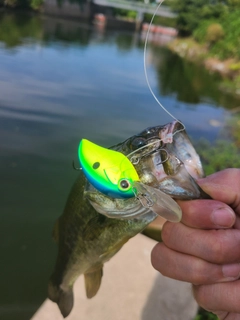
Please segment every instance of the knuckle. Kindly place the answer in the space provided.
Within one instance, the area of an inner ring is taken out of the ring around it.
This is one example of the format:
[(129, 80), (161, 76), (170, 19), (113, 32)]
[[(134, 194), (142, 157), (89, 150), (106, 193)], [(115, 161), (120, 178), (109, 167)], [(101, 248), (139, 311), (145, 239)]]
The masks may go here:
[(240, 257), (240, 254), (238, 249), (240, 244), (240, 235), (238, 231), (238, 230), (231, 229), (228, 229), (224, 230), (211, 230), (211, 232), (213, 236), (214, 241), (211, 246), (206, 246), (206, 250), (208, 250), (208, 257), (210, 258), (207, 260), (216, 264), (224, 264), (239, 261)]
[[(207, 260), (214, 263), (219, 264), (220, 264), (224, 261), (226, 245), (226, 233), (223, 231), (225, 230), (211, 230), (209, 234), (209, 235), (214, 241), (209, 242), (207, 238), (205, 249), (205, 251), (207, 256)], [(208, 244), (211, 243), (211, 245)]]
[(205, 261), (200, 259), (199, 259), (195, 261), (195, 263), (194, 268), (191, 269), (189, 273), (189, 276), (191, 280), (190, 282), (196, 285), (210, 284), (211, 283), (216, 281), (217, 280), (216, 278), (218, 275), (215, 268), (212, 265)]

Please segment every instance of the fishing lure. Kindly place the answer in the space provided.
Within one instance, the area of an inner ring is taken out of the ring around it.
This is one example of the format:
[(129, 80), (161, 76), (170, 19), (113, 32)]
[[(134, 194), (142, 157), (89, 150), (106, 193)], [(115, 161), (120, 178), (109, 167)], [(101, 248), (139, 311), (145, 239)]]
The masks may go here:
[(79, 159), (83, 172), (90, 183), (98, 190), (108, 196), (115, 198), (127, 198), (134, 197), (134, 193), (132, 189), (132, 183), (135, 181), (139, 181), (139, 177), (134, 167), (129, 159), (122, 153), (99, 146), (85, 139), (82, 139), (79, 145), (78, 156), (79, 154)]
[(133, 183), (133, 190), (137, 199), (140, 201), (143, 207), (148, 207), (151, 211), (160, 216), (171, 222), (179, 222), (182, 217), (182, 213), (181, 209), (177, 203), (168, 195), (160, 190), (147, 185), (137, 181)]
[(151, 210), (156, 214), (161, 216), (172, 222), (179, 222), (181, 219), (182, 213), (180, 208), (176, 202), (168, 195), (157, 189), (141, 183), (138, 174), (130, 160), (125, 155), (120, 152), (104, 148), (93, 143), (86, 139), (82, 139), (79, 145), (78, 156), (83, 172), (88, 180), (97, 190), (106, 195), (113, 198), (132, 198), (134, 197), (139, 200), (142, 206)]

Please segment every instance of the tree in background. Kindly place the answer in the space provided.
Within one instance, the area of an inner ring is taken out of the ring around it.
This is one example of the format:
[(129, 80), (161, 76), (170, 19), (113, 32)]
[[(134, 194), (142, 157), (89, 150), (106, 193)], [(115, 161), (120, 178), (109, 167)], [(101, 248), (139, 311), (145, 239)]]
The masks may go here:
[[(169, 6), (177, 13), (176, 24), (176, 28), (178, 29), (181, 36), (188, 36), (192, 35), (195, 40), (206, 47), (209, 55), (222, 60), (227, 59), (235, 59), (239, 61), (240, 57), (240, 41), (239, 43), (240, 35), (240, 0), (227, 0), (223, 1), (217, 0), (173, 0), (169, 2)], [(232, 66), (231, 64), (231, 70), (235, 72), (239, 72), (238, 89), (240, 86), (240, 63), (236, 63)]]
[[(213, 1), (205, 0), (173, 0), (168, 2), (169, 6), (177, 13), (176, 26), (179, 31), (180, 35), (185, 36), (192, 34), (194, 30), (198, 27), (202, 20), (217, 19), (223, 16), (228, 12), (228, 6), (220, 0), (211, 0)], [(227, 0), (236, 3), (240, 3), (240, 0)]]
[(11, 8), (19, 7), (24, 8), (29, 8), (29, 7), (35, 10), (36, 10), (40, 9), (44, 1), (45, 0), (0, 0), (0, 6), (3, 6)]
[(30, 3), (30, 7), (35, 10), (36, 10), (40, 9), (43, 4), (44, 0), (31, 0)]

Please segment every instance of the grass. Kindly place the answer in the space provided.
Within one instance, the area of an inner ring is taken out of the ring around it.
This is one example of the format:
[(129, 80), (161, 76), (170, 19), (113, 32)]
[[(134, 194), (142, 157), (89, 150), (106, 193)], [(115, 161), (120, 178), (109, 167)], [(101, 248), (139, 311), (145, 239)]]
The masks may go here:
[(218, 318), (217, 316), (212, 313), (207, 311), (202, 308), (200, 308), (198, 312), (198, 313), (194, 319), (195, 320), (217, 320)]
[(208, 175), (221, 170), (228, 168), (240, 168), (240, 153), (239, 149), (234, 142), (230, 142), (226, 140), (220, 140), (213, 144), (212, 144), (207, 141), (200, 141), (196, 148), (200, 156), (206, 175)]

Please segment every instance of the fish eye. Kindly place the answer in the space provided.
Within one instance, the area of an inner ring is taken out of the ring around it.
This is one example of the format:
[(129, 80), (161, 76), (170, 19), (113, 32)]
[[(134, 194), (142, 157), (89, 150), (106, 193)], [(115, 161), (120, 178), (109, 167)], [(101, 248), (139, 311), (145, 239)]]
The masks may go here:
[(123, 179), (119, 181), (118, 186), (120, 190), (125, 191), (129, 190), (131, 186), (129, 181), (125, 179)]
[(136, 150), (142, 147), (147, 145), (147, 143), (146, 139), (138, 137), (134, 139), (131, 143), (131, 148), (134, 150)]
[(95, 162), (92, 166), (93, 169), (95, 169), (99, 168), (100, 164), (100, 162)]

